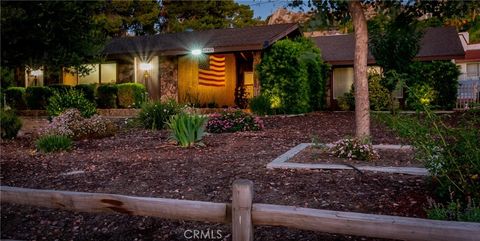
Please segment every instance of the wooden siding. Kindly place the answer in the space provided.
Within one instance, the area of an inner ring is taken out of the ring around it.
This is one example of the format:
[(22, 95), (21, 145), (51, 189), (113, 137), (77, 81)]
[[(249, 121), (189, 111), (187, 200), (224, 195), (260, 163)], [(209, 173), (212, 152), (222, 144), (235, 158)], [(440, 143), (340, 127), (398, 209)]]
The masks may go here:
[(236, 63), (234, 54), (225, 54), (226, 70), (225, 69), (226, 80), (226, 85), (223, 87), (214, 87), (198, 85), (198, 60), (190, 55), (183, 56), (179, 57), (178, 66), (178, 80), (179, 102), (184, 103), (190, 102), (191, 103), (207, 104), (213, 102), (219, 106), (233, 106), (235, 97), (234, 96), (236, 84)]

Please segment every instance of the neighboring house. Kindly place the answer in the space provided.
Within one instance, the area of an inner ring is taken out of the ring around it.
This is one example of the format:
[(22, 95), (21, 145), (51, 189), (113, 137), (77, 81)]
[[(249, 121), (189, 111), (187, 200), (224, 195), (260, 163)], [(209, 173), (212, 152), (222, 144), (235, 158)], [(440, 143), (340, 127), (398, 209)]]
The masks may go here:
[[(345, 93), (349, 92), (353, 82), (354, 41), (354, 34), (348, 34), (346, 35), (335, 35), (315, 37), (312, 38), (321, 51), (322, 56), (326, 62), (332, 65), (331, 77), (328, 85), (327, 102), (331, 108), (337, 108), (337, 97), (341, 96)], [(446, 60), (462, 59), (465, 54), (457, 32), (454, 27), (440, 27), (427, 29), (420, 42), (420, 49), (415, 59), (421, 61)], [(369, 51), (368, 56), (368, 65), (372, 68), (380, 69), (375, 66), (375, 59)]]
[(469, 40), (469, 34), (470, 33), (466, 32), (459, 33), (460, 40), (464, 49), (465, 53), (465, 58), (456, 60), (457, 65), (459, 66), (461, 71), (461, 75), (459, 79), (459, 90), (458, 95), (457, 108), (464, 108), (467, 103), (480, 103), (480, 43), (476, 44), (471, 44)]

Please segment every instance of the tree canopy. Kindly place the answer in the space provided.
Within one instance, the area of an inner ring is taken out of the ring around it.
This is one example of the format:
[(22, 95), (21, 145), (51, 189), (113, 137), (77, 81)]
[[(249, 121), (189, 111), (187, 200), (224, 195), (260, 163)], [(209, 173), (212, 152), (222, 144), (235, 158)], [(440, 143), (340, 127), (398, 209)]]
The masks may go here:
[(199, 30), (211, 29), (215, 28), (242, 27), (254, 25), (261, 23), (261, 20), (253, 18), (253, 10), (251, 10), (249, 6), (236, 3), (232, 0), (220, 1), (208, 1), (204, 0), (198, 1), (176, 1), (166, 0), (162, 2), (163, 12), (161, 30), (163, 32), (180, 32), (188, 29)]
[(2, 2), (1, 6), (2, 66), (11, 67), (26, 65), (32, 68), (37, 68), (42, 66), (47, 68), (51, 67), (76, 66), (85, 63), (100, 52), (104, 45), (106, 38), (100, 27), (92, 18), (96, 13), (98, 4), (94, 2), (40, 1), (36, 2)]

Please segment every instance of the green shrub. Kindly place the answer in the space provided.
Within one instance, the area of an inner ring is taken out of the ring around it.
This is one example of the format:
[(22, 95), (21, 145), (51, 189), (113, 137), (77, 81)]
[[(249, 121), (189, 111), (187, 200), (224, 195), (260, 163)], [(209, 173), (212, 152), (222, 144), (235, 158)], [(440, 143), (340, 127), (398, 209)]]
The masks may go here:
[(107, 84), (105, 85), (99, 85), (97, 89), (97, 106), (100, 108), (117, 108), (117, 102), (116, 104), (117, 98), (117, 86), (112, 84)]
[(146, 89), (144, 85), (137, 83), (124, 83), (122, 84), (118, 84), (117, 87), (118, 104), (120, 108), (130, 108), (134, 107), (136, 108), (141, 107), (141, 105), (145, 102), (146, 96)]
[(418, 110), (423, 110), (424, 106), (428, 106), (431, 107), (432, 103), (437, 97), (437, 93), (430, 85), (426, 84), (416, 84), (409, 88), (408, 87), (407, 96), (406, 103), (409, 109)]
[(29, 109), (40, 110), (41, 110), (45, 109), (48, 103), (48, 100), (52, 94), (52, 92), (48, 87), (38, 86), (32, 86), (26, 88), (26, 99), (27, 105)]
[(416, 85), (422, 86), (427, 85), (433, 88), (436, 93), (436, 95), (431, 104), (433, 107), (445, 109), (450, 109), (454, 108), (457, 100), (458, 80), (460, 73), (458, 66), (450, 61), (434, 61), (432, 62), (414, 62), (410, 67), (410, 76), (407, 80), (406, 85), (412, 87)]
[(258, 117), (254, 117), (253, 115), (246, 113), (241, 110), (237, 109), (238, 110), (226, 110), (220, 113), (211, 114), (206, 125), (206, 130), (211, 133), (235, 132), (240, 131), (255, 131), (263, 129), (263, 123)]
[(69, 90), (73, 89), (73, 87), (69, 85), (59, 84), (51, 84), (53, 85), (48, 85), (48, 89), (49, 87), (53, 94), (54, 91), (55, 92), (65, 92)]
[(337, 97), (337, 103), (340, 109), (346, 111), (353, 111), (355, 108), (355, 98), (353, 92), (353, 88), (351, 91), (346, 93), (342, 96)]
[(5, 96), (7, 105), (8, 105), (12, 108), (19, 110), (25, 109), (26, 107), (25, 94), (25, 88), (21, 87), (9, 87), (9, 88), (5, 90)]
[(174, 100), (167, 100), (169, 101), (161, 102), (157, 101), (153, 102), (144, 103), (139, 114), (139, 119), (143, 124), (144, 128), (149, 129), (156, 129), (156, 130), (165, 128), (165, 124), (171, 116), (175, 115), (181, 112), (181, 108), (179, 104)]
[(295, 41), (288, 39), (276, 42), (265, 54), (261, 62), (257, 67), (262, 87), (262, 93), (270, 97), (272, 108), (285, 113), (304, 113), (309, 111), (313, 108), (319, 108), (323, 106), (325, 80), (322, 74), (323, 63), (318, 49), (308, 40), (301, 38)]
[(84, 97), (88, 100), (93, 103), (96, 103), (95, 96), (95, 92), (96, 84), (81, 84), (75, 86), (74, 89), (79, 91), (83, 93)]
[(185, 147), (189, 147), (202, 140), (204, 133), (204, 125), (207, 119), (208, 118), (198, 115), (192, 115), (185, 113), (180, 113), (176, 115), (171, 116), (167, 124), (168, 128), (171, 133), (171, 139), (176, 141), (180, 146)]
[(45, 135), (47, 136), (42, 136), (36, 141), (36, 145), (37, 149), (45, 153), (67, 150), (71, 149), (72, 145), (72, 142), (70, 138), (66, 136), (56, 135)]
[(95, 104), (87, 100), (84, 96), (82, 92), (72, 89), (62, 91), (54, 91), (53, 97), (50, 97), (48, 106), (47, 107), (47, 111), (50, 116), (57, 116), (66, 110), (74, 108), (79, 110), (82, 116), (87, 118), (93, 116), (96, 112)]
[(68, 109), (60, 114), (59, 116), (54, 117), (42, 134), (43, 135), (57, 135), (66, 136), (74, 140), (91, 139), (97, 139), (112, 136), (116, 133), (117, 129), (116, 125), (109, 120), (98, 115), (94, 115), (89, 118), (84, 118), (81, 114), (77, 109)]
[(368, 85), (369, 91), (369, 95), (370, 109), (379, 111), (380, 110), (386, 110), (390, 108), (391, 106), (391, 95), (388, 89), (383, 86), (382, 87), (381, 81), (382, 77), (378, 74), (371, 74), (373, 75), (369, 75), (369, 87)]
[(426, 210), (428, 219), (441, 220), (457, 221), (470, 222), (480, 222), (480, 206), (473, 203), (469, 203), (465, 206), (458, 202), (451, 201), (445, 205), (441, 203), (433, 203), (435, 202), (430, 203), (430, 208)]
[(378, 153), (374, 150), (372, 145), (368, 141), (357, 139), (359, 138), (354, 138), (348, 139), (340, 140), (334, 143), (334, 145), (331, 149), (332, 154), (338, 157), (343, 158), (353, 159), (365, 161), (371, 161), (379, 158)]
[(11, 139), (16, 137), (18, 133), (22, 126), (22, 122), (21, 121), (12, 110), (0, 110), (0, 128), (1, 138), (4, 139)]
[(382, 120), (402, 137), (407, 138), (416, 149), (416, 155), (418, 159), (423, 161), (430, 174), (433, 178), (433, 183), (437, 194), (444, 202), (452, 200), (458, 200), (463, 204), (472, 200), (479, 204), (480, 200), (480, 147), (480, 129), (470, 124), (469, 122), (454, 128), (448, 126), (425, 105), (423, 118), (416, 118), (412, 116), (393, 116), (389, 115), (381, 116)]
[(261, 94), (261, 95), (254, 97), (251, 99), (249, 104), (252, 112), (258, 115), (261, 115), (274, 114), (274, 112), (272, 108), (271, 107), (271, 102), (269, 98), (264, 94)]
[(1, 89), (6, 89), (12, 85), (15, 81), (14, 76), (14, 70), (10, 68), (2, 66), (0, 66), (0, 85)]

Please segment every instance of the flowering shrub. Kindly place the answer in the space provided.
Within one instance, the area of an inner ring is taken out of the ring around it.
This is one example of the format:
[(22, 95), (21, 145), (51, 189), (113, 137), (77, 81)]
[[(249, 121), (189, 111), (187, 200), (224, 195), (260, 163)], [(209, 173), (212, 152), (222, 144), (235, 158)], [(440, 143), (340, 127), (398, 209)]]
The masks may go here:
[(209, 116), (209, 119), (206, 126), (207, 132), (214, 133), (232, 132), (243, 131), (255, 131), (263, 129), (263, 123), (260, 118), (244, 112), (240, 110), (227, 110), (220, 113), (216, 113)]
[(42, 135), (57, 135), (66, 136), (75, 140), (95, 138), (101, 138), (111, 136), (115, 134), (116, 130), (116, 126), (109, 120), (97, 115), (87, 118), (82, 117), (81, 113), (76, 109), (69, 109), (64, 112), (58, 116), (53, 118), (52, 121), (44, 131), (43, 131)]
[(357, 138), (350, 139), (343, 139), (338, 141), (334, 143), (334, 145), (331, 149), (332, 154), (338, 157), (343, 158), (355, 159), (360, 160), (369, 161), (380, 158), (379, 157), (378, 153), (374, 150), (372, 145), (365, 142)]

